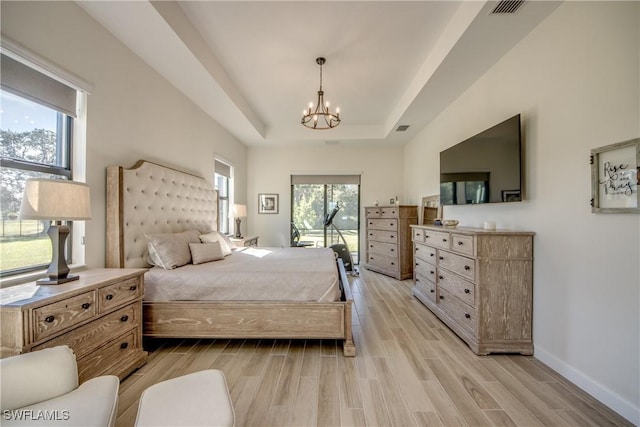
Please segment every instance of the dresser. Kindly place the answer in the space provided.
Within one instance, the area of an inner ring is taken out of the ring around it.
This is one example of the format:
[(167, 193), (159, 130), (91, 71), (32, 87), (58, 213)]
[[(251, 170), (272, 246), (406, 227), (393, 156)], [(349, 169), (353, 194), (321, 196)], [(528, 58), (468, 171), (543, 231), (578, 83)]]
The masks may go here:
[(60, 345), (68, 345), (76, 355), (80, 382), (101, 375), (109, 374), (118, 376), (122, 379), (146, 362), (147, 354), (142, 348), (142, 299), (144, 290), (143, 269), (95, 269), (80, 272), (80, 279), (60, 285), (38, 285), (34, 282), (0, 289), (1, 356), (5, 357)]
[(520, 353), (526, 355), (533, 355), (532, 326), (533, 247), (533, 233), (529, 232), (475, 229), (462, 227), (452, 228), (432, 226), (412, 226), (415, 265), (413, 294), (460, 337), (466, 342), (474, 353), (481, 355), (492, 353)]
[(413, 278), (413, 262), (412, 255), (411, 230), (410, 226), (417, 224), (417, 206), (401, 205), (399, 206), (371, 207), (365, 207), (366, 229), (366, 268), (401, 280)]

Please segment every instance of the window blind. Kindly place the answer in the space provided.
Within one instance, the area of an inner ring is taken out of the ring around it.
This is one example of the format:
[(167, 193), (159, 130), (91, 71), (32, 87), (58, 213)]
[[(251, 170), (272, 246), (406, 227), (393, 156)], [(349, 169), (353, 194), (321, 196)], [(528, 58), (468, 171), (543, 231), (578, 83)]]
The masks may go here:
[(1, 73), (0, 81), (2, 89), (45, 106), (49, 107), (75, 118), (76, 116), (76, 90), (29, 67), (17, 61), (6, 55), (2, 54), (0, 63)]
[(231, 178), (231, 169), (230, 165), (227, 164), (220, 161), (216, 159), (214, 166), (216, 175), (217, 174), (224, 176), (228, 178)]
[(360, 185), (360, 175), (291, 175), (291, 185), (310, 184), (317, 184), (321, 185), (328, 184), (351, 184)]

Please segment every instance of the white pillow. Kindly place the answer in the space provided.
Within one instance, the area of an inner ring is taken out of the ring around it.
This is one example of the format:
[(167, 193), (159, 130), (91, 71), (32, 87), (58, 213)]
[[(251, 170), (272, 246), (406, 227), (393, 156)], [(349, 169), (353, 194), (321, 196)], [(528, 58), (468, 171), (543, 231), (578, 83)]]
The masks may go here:
[(224, 259), (222, 248), (220, 242), (216, 242), (212, 243), (189, 243), (190, 250), (193, 264), (195, 265), (208, 262), (220, 260)]
[(147, 235), (149, 255), (154, 264), (165, 269), (172, 269), (187, 264), (191, 262), (191, 255), (189, 243), (199, 243), (199, 230), (188, 230), (178, 233), (171, 233)]
[(202, 243), (209, 243), (220, 242), (221, 249), (224, 256), (229, 256), (232, 252), (230, 247), (222, 235), (216, 231), (213, 231), (207, 234), (200, 235), (199, 238)]

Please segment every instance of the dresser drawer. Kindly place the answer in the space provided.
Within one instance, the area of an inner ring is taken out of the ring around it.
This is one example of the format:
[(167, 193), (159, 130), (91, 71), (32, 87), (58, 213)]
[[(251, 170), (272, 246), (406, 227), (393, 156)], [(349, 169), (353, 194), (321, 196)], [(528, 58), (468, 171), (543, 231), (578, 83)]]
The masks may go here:
[(98, 291), (100, 307), (100, 313), (106, 312), (113, 308), (120, 306), (128, 302), (133, 301), (142, 296), (141, 277), (136, 277), (101, 288)]
[(435, 265), (437, 260), (436, 256), (437, 252), (435, 248), (427, 246), (422, 244), (416, 243), (415, 246), (415, 255), (416, 259), (419, 259), (430, 263)]
[(458, 274), (472, 281), (475, 281), (475, 261), (472, 259), (448, 252), (439, 250), (437, 255), (438, 261), (438, 266)]
[(470, 306), (475, 307), (475, 284), (465, 280), (459, 276), (446, 270), (438, 269), (437, 273), (438, 277), (438, 285), (440, 289), (443, 289), (462, 300), (462, 301)]
[(438, 303), (441, 309), (446, 312), (449, 317), (456, 323), (464, 327), (474, 334), (477, 334), (477, 325), (476, 312), (474, 308), (464, 303), (463, 301), (441, 288), (438, 288)]
[(439, 248), (448, 249), (450, 248), (450, 242), (451, 238), (449, 233), (429, 230), (424, 230), (424, 241), (426, 244), (435, 246)]
[(397, 218), (399, 214), (399, 208), (395, 207), (382, 207), (381, 210), (381, 217), (386, 218)]
[(398, 231), (398, 224), (397, 219), (367, 219), (367, 223), (368, 229), (373, 230), (379, 230)]
[(368, 256), (367, 263), (372, 266), (381, 268), (387, 271), (391, 272), (395, 272), (399, 271), (398, 261), (397, 257), (390, 257), (382, 255), (376, 254), (369, 254)]
[(419, 291), (419, 293), (433, 303), (436, 303), (436, 289), (435, 284), (424, 278), (417, 275), (414, 287)]
[(389, 243), (374, 241), (368, 241), (368, 252), (371, 254), (376, 254), (385, 255), (391, 257), (397, 257), (398, 249), (397, 244), (393, 243)]
[(78, 372), (80, 382), (100, 375), (106, 371), (120, 360), (126, 359), (130, 353), (140, 351), (140, 342), (139, 329), (134, 329), (122, 335), (111, 341), (104, 346), (82, 358), (78, 358)]
[(475, 256), (474, 238), (471, 236), (456, 234), (451, 234), (452, 244), (451, 249), (457, 252), (471, 256)]
[(135, 327), (141, 323), (141, 311), (140, 304), (132, 304), (105, 316), (37, 346), (31, 350), (38, 350), (53, 347), (60, 345), (68, 345), (74, 352), (78, 359), (90, 353), (104, 344), (105, 337), (120, 335)]
[(381, 208), (377, 207), (367, 207), (369, 208), (365, 208), (365, 217), (368, 218), (374, 217), (374, 218), (382, 216), (381, 215)]
[(429, 263), (421, 262), (418, 260), (415, 265), (416, 273), (424, 277), (429, 279), (435, 283), (437, 275), (436, 274), (437, 270), (435, 266)]
[(398, 239), (398, 235), (397, 232), (393, 231), (369, 230), (368, 233), (368, 241), (375, 241), (391, 243), (397, 243)]
[(46, 337), (51, 336), (68, 328), (90, 319), (96, 315), (95, 292), (91, 291), (54, 303), (34, 309), (32, 314), (33, 324), (35, 325), (34, 336), (34, 341), (39, 341)]
[(424, 241), (424, 229), (412, 228), (412, 240), (415, 242), (423, 243)]

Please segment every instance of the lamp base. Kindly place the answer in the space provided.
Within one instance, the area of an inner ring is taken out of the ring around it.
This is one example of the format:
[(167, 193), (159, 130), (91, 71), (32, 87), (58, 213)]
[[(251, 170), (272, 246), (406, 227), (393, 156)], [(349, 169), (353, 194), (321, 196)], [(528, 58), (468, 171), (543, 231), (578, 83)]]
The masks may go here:
[(236, 232), (234, 237), (237, 238), (241, 238), (243, 237), (240, 230), (241, 223), (241, 219), (240, 218), (236, 218), (235, 220), (236, 224)]
[(67, 275), (67, 277), (63, 278), (54, 279), (50, 278), (46, 278), (40, 279), (36, 281), (36, 285), (58, 285), (69, 282), (79, 279), (79, 275)]

